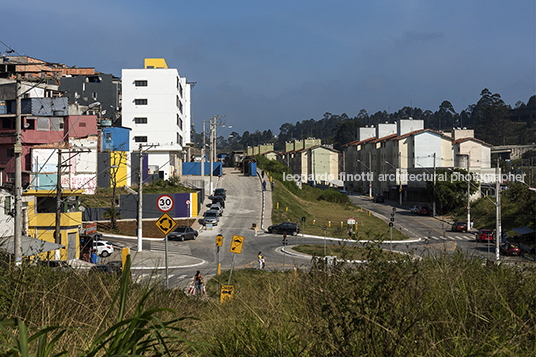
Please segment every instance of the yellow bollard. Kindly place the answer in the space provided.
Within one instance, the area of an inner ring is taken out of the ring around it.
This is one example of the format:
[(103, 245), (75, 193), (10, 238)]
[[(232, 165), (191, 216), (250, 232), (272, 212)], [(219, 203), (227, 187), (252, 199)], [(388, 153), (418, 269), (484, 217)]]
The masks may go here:
[(331, 221), (328, 221), (328, 227), (331, 227)]
[(313, 220), (313, 225), (315, 225), (315, 220)]
[(295, 267), (294, 269), (294, 280), (296, 280), (297, 276), (297, 271)]
[(288, 213), (288, 207), (287, 205), (286, 210)]
[(343, 221), (341, 221), (341, 230), (343, 227)]
[(124, 266), (126, 262), (127, 256), (130, 255), (130, 248), (123, 248), (122, 251), (122, 269), (124, 269)]
[(371, 217), (371, 211), (369, 211), (369, 217)]
[(221, 275), (221, 263), (218, 263), (218, 275)]
[(277, 202), (277, 209), (279, 209), (279, 202)]

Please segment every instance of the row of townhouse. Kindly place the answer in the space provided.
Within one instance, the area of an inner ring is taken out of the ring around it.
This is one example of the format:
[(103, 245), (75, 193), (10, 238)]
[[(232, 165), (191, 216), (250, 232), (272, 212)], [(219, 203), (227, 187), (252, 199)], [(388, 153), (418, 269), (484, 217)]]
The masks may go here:
[(247, 155), (263, 155), (272, 160), (276, 160), (280, 162), (291, 169), (292, 175), (285, 176), (283, 179), (296, 181), (299, 185), (306, 183), (314, 185), (335, 186), (342, 186), (342, 182), (339, 181), (340, 152), (331, 147), (322, 145), (320, 139), (309, 138), (302, 140), (296, 140), (285, 143), (285, 152), (281, 153), (273, 150), (273, 144), (266, 144), (248, 148)]
[(376, 127), (359, 127), (358, 140), (343, 145), (343, 155), (344, 167), (340, 177), (349, 191), (368, 193), (372, 195), (383, 195), (392, 199), (400, 199), (404, 201), (422, 201), (419, 192), (425, 185), (427, 181), (433, 181), (435, 170), (439, 168), (464, 168), (484, 179), (484, 184), (492, 182), (490, 178), (495, 172), (491, 165), (491, 145), (484, 142), (474, 137), (474, 130), (462, 128), (454, 128), (450, 134), (429, 129), (424, 129), (424, 120), (404, 119), (394, 123), (380, 124)]

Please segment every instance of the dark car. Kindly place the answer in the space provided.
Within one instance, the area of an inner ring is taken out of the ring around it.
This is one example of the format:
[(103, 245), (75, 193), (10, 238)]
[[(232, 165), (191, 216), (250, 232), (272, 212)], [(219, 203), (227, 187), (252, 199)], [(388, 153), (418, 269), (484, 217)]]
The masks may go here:
[(295, 236), (299, 233), (299, 227), (296, 223), (288, 222), (285, 222), (274, 225), (268, 227), (268, 232), (276, 234), (283, 234), (285, 231), (287, 234), (291, 234)]
[(225, 201), (226, 197), (226, 190), (223, 188), (216, 188), (213, 195), (214, 197), (217, 196), (222, 196), (224, 199)]
[(383, 203), (384, 202), (384, 198), (383, 195), (376, 195), (373, 200), (373, 202), (379, 203)]
[(427, 207), (424, 206), (420, 208), (417, 212), (418, 215), (426, 215), (426, 216), (430, 215), (430, 209)]
[(481, 242), (486, 241), (493, 242), (493, 232), (489, 229), (480, 229), (476, 234), (476, 240), (477, 242)]
[(225, 208), (225, 198), (224, 200), (223, 196), (212, 196), (212, 203), (215, 203), (219, 202), (221, 204), (222, 208)]
[(110, 263), (104, 264), (94, 265), (96, 266), (91, 267), (90, 272), (95, 273), (101, 273), (110, 274), (121, 275), (122, 273), (122, 261), (111, 261)]
[(456, 221), (452, 226), (452, 231), (455, 232), (467, 232), (467, 225), (465, 222), (461, 221)]
[(183, 241), (187, 239), (191, 239), (194, 240), (196, 239), (198, 235), (198, 231), (193, 229), (193, 228), (186, 226), (180, 226), (177, 228), (172, 232), (168, 234), (168, 240), (178, 240)]
[(503, 244), (500, 246), (500, 250), (502, 254), (510, 256), (511, 255), (521, 256), (521, 249), (520, 249), (518, 244), (517, 243), (513, 243), (507, 242), (508, 243)]

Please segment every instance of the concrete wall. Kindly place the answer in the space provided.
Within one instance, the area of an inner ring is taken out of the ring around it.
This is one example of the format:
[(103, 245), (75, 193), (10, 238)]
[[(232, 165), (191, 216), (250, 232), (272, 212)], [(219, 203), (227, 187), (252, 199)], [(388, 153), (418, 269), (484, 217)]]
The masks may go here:
[(401, 136), (411, 132), (424, 129), (424, 120), (408, 119), (403, 119), (401, 120), (400, 120), (396, 123), (397, 127), (397, 132), (398, 136)]

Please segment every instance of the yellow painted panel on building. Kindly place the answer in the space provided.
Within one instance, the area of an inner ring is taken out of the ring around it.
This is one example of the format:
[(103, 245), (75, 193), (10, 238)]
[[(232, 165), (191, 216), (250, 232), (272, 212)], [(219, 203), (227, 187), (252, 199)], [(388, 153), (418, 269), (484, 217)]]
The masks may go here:
[(198, 206), (199, 202), (198, 201), (199, 193), (191, 193), (190, 195), (191, 207), (190, 205), (191, 212), (191, 216), (193, 217), (197, 217), (198, 215)]
[[(127, 183), (127, 153), (124, 151), (115, 151), (110, 153), (110, 162), (112, 166), (117, 166), (117, 168), (111, 168), (111, 172), (115, 172), (116, 183), (116, 187), (124, 187)], [(110, 177), (110, 187), (113, 187), (113, 177)]]
[(145, 69), (155, 69), (162, 68), (167, 69), (168, 67), (166, 62), (164, 58), (146, 58), (144, 62), (144, 65)]

